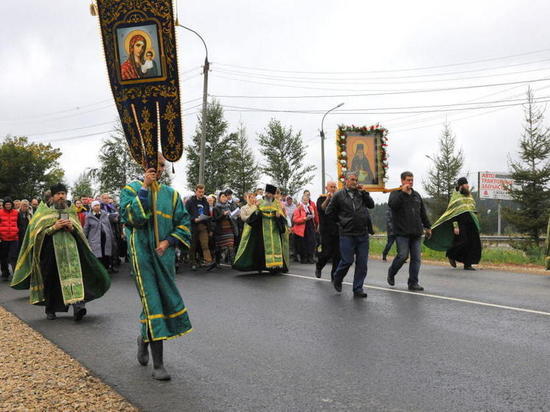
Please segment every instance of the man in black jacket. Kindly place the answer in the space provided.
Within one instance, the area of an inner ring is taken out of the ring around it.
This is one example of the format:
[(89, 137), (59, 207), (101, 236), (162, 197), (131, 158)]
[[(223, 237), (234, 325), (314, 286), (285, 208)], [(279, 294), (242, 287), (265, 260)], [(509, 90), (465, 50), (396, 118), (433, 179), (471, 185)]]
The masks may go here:
[(321, 241), (321, 250), (318, 257), (315, 274), (320, 279), (322, 270), (329, 260), (332, 259), (331, 280), (334, 280), (334, 274), (338, 266), (340, 260), (339, 241), (338, 226), (334, 219), (326, 214), (326, 210), (337, 188), (336, 182), (329, 181), (326, 185), (327, 193), (320, 196), (316, 202), (319, 219), (319, 229)]
[(197, 247), (201, 247), (203, 257), (206, 263), (207, 270), (212, 269), (215, 265), (209, 247), (209, 232), (208, 223), (210, 219), (210, 208), (206, 198), (204, 195), (205, 189), (204, 185), (198, 184), (195, 190), (195, 195), (188, 199), (185, 206), (190, 215), (192, 239), (191, 237), (190, 256), (192, 270), (196, 270), (198, 265), (196, 257)]
[(326, 210), (326, 214), (337, 220), (339, 226), (341, 259), (334, 275), (333, 286), (340, 293), (342, 289), (342, 282), (349, 268), (353, 263), (355, 254), (355, 271), (353, 285), (353, 292), (355, 297), (367, 298), (367, 294), (363, 291), (363, 284), (367, 274), (367, 267), (369, 247), (369, 230), (371, 226), (368, 208), (374, 208), (374, 202), (367, 191), (362, 190), (358, 183), (358, 176), (356, 171), (347, 173), (346, 187), (336, 193), (333, 197)]
[(395, 276), (410, 254), (408, 289), (412, 291), (420, 291), (425, 290), (418, 283), (418, 278), (421, 262), (421, 238), (424, 231), (427, 237), (431, 236), (431, 225), (428, 219), (423, 201), (419, 193), (413, 190), (413, 173), (406, 171), (401, 174), (401, 189), (391, 193), (388, 204), (392, 211), (393, 229), (397, 245), (397, 255), (394, 259), (388, 271), (387, 281), (392, 287), (395, 283)]

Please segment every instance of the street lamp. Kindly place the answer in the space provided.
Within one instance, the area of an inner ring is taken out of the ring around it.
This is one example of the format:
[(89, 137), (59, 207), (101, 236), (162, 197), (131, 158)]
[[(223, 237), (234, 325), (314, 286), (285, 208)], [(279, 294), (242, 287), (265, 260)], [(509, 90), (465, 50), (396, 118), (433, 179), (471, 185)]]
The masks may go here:
[(343, 102), (327, 111), (324, 115), (322, 119), (321, 126), (320, 135), (321, 139), (322, 165), (322, 186), (321, 193), (323, 193), (325, 189), (325, 160), (324, 143), (325, 137), (323, 125), (324, 123), (325, 117), (332, 111), (343, 106), (344, 104)]
[(200, 34), (194, 30), (186, 26), (182, 25), (176, 20), (175, 24), (193, 33), (199, 37), (205, 48), (206, 54), (203, 69), (203, 91), (202, 114), (201, 136), (200, 145), (199, 168), (199, 184), (204, 184), (205, 164), (205, 151), (206, 135), (207, 113), (208, 77), (209, 68), (208, 51), (206, 43)]

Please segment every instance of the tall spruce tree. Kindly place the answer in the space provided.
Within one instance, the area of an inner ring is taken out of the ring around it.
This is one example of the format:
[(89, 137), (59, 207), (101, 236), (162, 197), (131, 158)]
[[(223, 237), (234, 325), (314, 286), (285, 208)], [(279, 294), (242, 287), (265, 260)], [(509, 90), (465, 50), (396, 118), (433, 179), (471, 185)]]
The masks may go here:
[(428, 172), (428, 179), (423, 181), (423, 186), (429, 197), (426, 201), (432, 220), (436, 219), (445, 211), (464, 163), (464, 158), (462, 150), (456, 150), (456, 138), (451, 129), (450, 124), (446, 121), (439, 140), (439, 154), (428, 157), (432, 160), (433, 165)]
[(549, 185), (550, 181), (550, 133), (548, 128), (543, 125), (544, 115), (544, 110), (536, 105), (534, 95), (530, 87), (527, 93), (527, 101), (524, 107), (525, 122), (519, 146), (519, 160), (515, 161), (510, 159), (509, 164), (512, 177), (515, 181), (515, 186), (509, 188), (510, 193), (515, 202), (516, 208), (504, 208), (504, 217), (521, 233), (527, 234), (536, 245), (540, 245), (541, 234), (545, 233), (549, 215), (550, 199)]
[[(142, 168), (131, 156), (121, 125), (119, 124), (114, 129), (109, 138), (103, 140), (98, 157), (99, 163), (99, 167), (88, 170), (88, 175), (93, 181), (97, 183), (101, 193), (110, 193), (115, 195), (119, 194), (121, 188), (131, 181), (138, 180), (142, 180), (144, 172)], [(161, 183), (167, 184), (171, 184), (171, 177), (167, 171), (161, 179)], [(169, 167), (165, 168), (168, 172)]]
[(303, 143), (301, 136), (301, 132), (293, 133), (292, 127), (286, 128), (277, 119), (272, 119), (264, 131), (265, 132), (258, 135), (258, 139), (260, 146), (260, 151), (265, 158), (266, 162), (266, 166), (261, 168), (262, 172), (271, 178), (273, 183), (279, 187), (283, 193), (289, 194), (293, 196), (301, 189), (312, 181), (314, 177), (312, 173), (317, 168), (313, 165), (305, 165), (304, 161), (306, 153), (306, 147)]
[(248, 139), (244, 125), (241, 123), (236, 134), (235, 143), (235, 155), (230, 164), (229, 172), (229, 186), (241, 196), (255, 189), (260, 176), (260, 172), (252, 151), (249, 145)]
[[(231, 166), (237, 154), (236, 149), (237, 133), (227, 134), (228, 123), (225, 120), (222, 106), (218, 101), (214, 100), (207, 105), (205, 156), (205, 187), (206, 193), (213, 193), (217, 190), (224, 189), (230, 185), (231, 181)], [(192, 144), (186, 147), (188, 159), (187, 180), (188, 188), (193, 190), (198, 183), (199, 174), (200, 152), (200, 142), (202, 131), (202, 114), (198, 118), (198, 125), (195, 131)]]

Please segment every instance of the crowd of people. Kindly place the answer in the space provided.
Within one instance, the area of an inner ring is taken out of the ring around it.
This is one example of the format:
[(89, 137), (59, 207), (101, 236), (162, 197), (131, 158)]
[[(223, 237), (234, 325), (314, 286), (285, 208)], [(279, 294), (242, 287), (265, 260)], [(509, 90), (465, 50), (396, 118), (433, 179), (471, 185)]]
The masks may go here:
[[(142, 181), (130, 182), (121, 189), (119, 204), (107, 192), (96, 198), (67, 199), (67, 188), (61, 183), (53, 186), (42, 200), (12, 200), (6, 197), (0, 202), (0, 254), (2, 279), (10, 281), (14, 289), (29, 289), (31, 303), (45, 306), (47, 318), (53, 320), (59, 312), (74, 308), (74, 319), (78, 321), (86, 314), (85, 302), (101, 297), (110, 287), (109, 273), (116, 273), (122, 259), (129, 260), (143, 309), (140, 319), (141, 331), (138, 337), (138, 362), (143, 365), (148, 365), (149, 348), (153, 358), (153, 378), (161, 380), (171, 379), (163, 364), (162, 341), (189, 333), (191, 326), (186, 307), (175, 283), (176, 267), (187, 261), (193, 271), (202, 269), (209, 271), (217, 267), (248, 271), (288, 272), (291, 260), (305, 264), (315, 264), (315, 276), (319, 279), (325, 266), (331, 262), (330, 279), (335, 290), (341, 293), (343, 281), (350, 267), (355, 264), (352, 292), (355, 298), (367, 298), (364, 288), (369, 254), (369, 236), (374, 233), (369, 211), (375, 206), (372, 197), (358, 182), (357, 172), (348, 172), (342, 189), (338, 191), (336, 182), (327, 182), (325, 193), (314, 202), (306, 189), (297, 201), (269, 184), (239, 198), (229, 188), (207, 196), (204, 185), (198, 184), (193, 195), (182, 199), (174, 189), (158, 182), (164, 170), (165, 159), (159, 154), (157, 167), (146, 169)], [(446, 251), (451, 265), (462, 262), (467, 271), (480, 260), (479, 224), (467, 181), (463, 177), (459, 180), (446, 212), (432, 228), (421, 195), (413, 189), (414, 175), (408, 171), (401, 173), (401, 187), (389, 195), (388, 244), (381, 257), (385, 260), (393, 242), (397, 243), (397, 254), (388, 269), (387, 282), (394, 287), (397, 273), (409, 258), (408, 290), (415, 292), (425, 290), (419, 283), (422, 236), (427, 247)]]

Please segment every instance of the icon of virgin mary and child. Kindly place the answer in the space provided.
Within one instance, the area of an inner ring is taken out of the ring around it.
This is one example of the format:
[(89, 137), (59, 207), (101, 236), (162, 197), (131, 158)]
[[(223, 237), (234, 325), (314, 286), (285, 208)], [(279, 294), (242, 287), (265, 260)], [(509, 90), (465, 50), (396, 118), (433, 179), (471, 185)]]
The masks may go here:
[(122, 80), (133, 80), (137, 79), (155, 77), (159, 76), (157, 64), (154, 60), (154, 54), (152, 50), (147, 48), (147, 41), (143, 35), (137, 34), (129, 40), (128, 55), (127, 60), (121, 64), (121, 74)]

